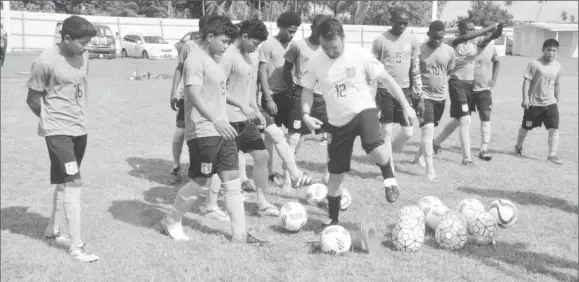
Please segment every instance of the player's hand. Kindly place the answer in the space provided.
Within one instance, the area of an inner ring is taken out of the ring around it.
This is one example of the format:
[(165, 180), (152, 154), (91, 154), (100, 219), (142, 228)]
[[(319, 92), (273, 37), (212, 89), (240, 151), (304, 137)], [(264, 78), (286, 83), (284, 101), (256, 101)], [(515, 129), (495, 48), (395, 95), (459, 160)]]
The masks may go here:
[(276, 103), (272, 100), (274, 99), (266, 99), (266, 110), (272, 115), (276, 116), (278, 111)]
[(231, 125), (226, 118), (220, 117), (213, 122), (214, 125), (219, 134), (223, 136), (224, 138), (228, 140), (232, 140), (236, 138), (237, 136), (237, 132)]
[(323, 124), (323, 122), (316, 118), (312, 117), (308, 114), (304, 114), (303, 117), (303, 121), (308, 128), (309, 129), (312, 131), (315, 130), (320, 129)]
[(529, 100), (527, 99), (523, 99), (522, 104), (521, 102), (521, 107), (525, 109), (526, 110), (528, 110), (529, 106)]
[(403, 108), (403, 112), (404, 118), (407, 124), (411, 126), (416, 123), (418, 119), (416, 113), (416, 112), (413, 108), (408, 105)]
[(266, 121), (264, 116), (260, 113), (257, 113), (258, 118), (257, 120), (258, 124), (258, 128), (260, 129), (264, 129), (266, 125)]
[(417, 113), (416, 113), (418, 118), (424, 117), (423, 116), (425, 111), (425, 107), (424, 100), (423, 98), (418, 98), (417, 103), (417, 110), (416, 108)]
[(489, 84), (489, 86), (491, 89), (494, 88), (495, 84), (496, 84), (496, 80), (490, 80), (488, 84)]
[(241, 108), (242, 112), (245, 114), (248, 119), (248, 120), (253, 121), (259, 118), (256, 111), (251, 107), (249, 106), (245, 106)]
[(170, 100), (170, 105), (173, 110), (175, 111), (179, 110), (177, 108), (178, 100), (180, 99), (173, 97)]

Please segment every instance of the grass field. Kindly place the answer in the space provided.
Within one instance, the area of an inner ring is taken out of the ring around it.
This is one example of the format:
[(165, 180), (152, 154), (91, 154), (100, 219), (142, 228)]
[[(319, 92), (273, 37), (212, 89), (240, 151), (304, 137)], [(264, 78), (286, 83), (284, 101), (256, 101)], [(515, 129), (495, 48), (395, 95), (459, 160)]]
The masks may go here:
[[(492, 151), (493, 161), (486, 163), (479, 161), (476, 170), (461, 166), (460, 144), (456, 134), (445, 143), (443, 155), (434, 162), (442, 182), (435, 184), (425, 182), (422, 168), (409, 164), (417, 148), (418, 130), (403, 152), (396, 156), (401, 198), (393, 205), (384, 200), (379, 170), (369, 162), (357, 142), (351, 171), (343, 185), (352, 193), (353, 202), (348, 211), (341, 214), (341, 221), (346, 228), (355, 229), (362, 220), (375, 223), (382, 233), (389, 234), (397, 212), (402, 206), (415, 203), (425, 195), (435, 195), (452, 209), (465, 197), (479, 198), (486, 206), (499, 197), (509, 199), (517, 204), (519, 216), (515, 225), (497, 234), (497, 249), (467, 245), (462, 251), (450, 252), (438, 249), (430, 233), (421, 251), (414, 254), (397, 253), (388, 239), (384, 238), (383, 248), (376, 256), (356, 252), (341, 256), (308, 253), (307, 241), (316, 238), (315, 232), (326, 218), (326, 211), (308, 205), (309, 222), (299, 234), (287, 234), (280, 230), (277, 218), (258, 218), (254, 213), (256, 206), (251, 200), (247, 203), (248, 224), (273, 243), (265, 248), (230, 244), (223, 235), (229, 233), (229, 227), (205, 220), (195, 213), (189, 213), (184, 223), (185, 231), (192, 239), (189, 243), (174, 242), (160, 232), (159, 221), (173, 200), (178, 188), (168, 184), (171, 161), (171, 145), (175, 115), (168, 102), (171, 80), (129, 81), (128, 77), (138, 67), (140, 72), (149, 71), (153, 74), (172, 73), (176, 61), (149, 61), (125, 59), (91, 61), (89, 143), (82, 168), (85, 187), (83, 193), (83, 237), (93, 251), (102, 257), (97, 263), (87, 264), (72, 261), (64, 249), (51, 247), (40, 239), (50, 214), (53, 187), (49, 184), (49, 161), (44, 140), (36, 136), (37, 120), (25, 104), (27, 75), (16, 74), (29, 71), (34, 55), (10, 54), (2, 70), (1, 107), (1, 252), (2, 281), (383, 281), (578, 281), (578, 112), (578, 59), (562, 59), (563, 71), (560, 102), (561, 124), (559, 155), (565, 165), (556, 166), (547, 162), (547, 132), (542, 128), (529, 133), (523, 159), (511, 155), (521, 121), (520, 94), (522, 73), (530, 58), (501, 57), (501, 76), (494, 91)], [(316, 137), (311, 137), (297, 158), (300, 166), (320, 178), (324, 168), (325, 154)], [(272, 187), (270, 193), (271, 201), (279, 206), (290, 201), (303, 201), (304, 190), (286, 194)], [(478, 116), (474, 116), (471, 133), (474, 154), (478, 154), (480, 139)], [(449, 120), (447, 108), (442, 124)]]

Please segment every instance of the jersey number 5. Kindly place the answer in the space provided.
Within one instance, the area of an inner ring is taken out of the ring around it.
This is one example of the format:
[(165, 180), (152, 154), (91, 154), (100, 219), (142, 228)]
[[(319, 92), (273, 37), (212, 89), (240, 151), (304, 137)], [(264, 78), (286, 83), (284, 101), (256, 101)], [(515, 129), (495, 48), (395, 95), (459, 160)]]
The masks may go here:
[(344, 84), (337, 84), (339, 85), (335, 85), (336, 90), (338, 98), (347, 96), (346, 95), (346, 91), (345, 93), (346, 85)]

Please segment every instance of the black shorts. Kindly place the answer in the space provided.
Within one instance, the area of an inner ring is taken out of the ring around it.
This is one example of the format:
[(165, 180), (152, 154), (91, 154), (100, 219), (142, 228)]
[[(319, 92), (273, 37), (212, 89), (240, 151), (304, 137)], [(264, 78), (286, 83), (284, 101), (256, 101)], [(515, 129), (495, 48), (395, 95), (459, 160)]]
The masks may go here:
[(46, 136), (45, 139), (50, 159), (51, 165), (50, 174), (51, 184), (65, 184), (81, 178), (79, 169), (84, 155), (87, 143), (87, 135), (77, 136), (56, 135), (52, 136)]
[[(376, 103), (380, 110), (380, 123), (397, 123), (403, 126), (409, 126), (405, 120), (402, 107), (398, 101), (389, 93), (387, 89), (383, 88), (377, 88), (376, 98)], [(412, 108), (416, 109), (418, 103), (412, 97), (410, 88), (402, 88), (407, 100)]]
[(380, 133), (380, 125), (378, 116), (379, 112), (377, 108), (370, 108), (362, 111), (346, 124), (338, 127), (328, 124), (328, 154), (329, 158), (328, 167), (329, 172), (335, 174), (340, 174), (350, 171), (351, 160), (354, 142), (358, 135), (361, 139), (362, 147), (367, 154), (384, 143), (383, 138)]
[(460, 80), (454, 78), (449, 80), (449, 96), (451, 104), (450, 109), (450, 117), (458, 119), (464, 116), (470, 115), (471, 111), (472, 97), (473, 95), (474, 81), (470, 81)]
[(178, 111), (176, 119), (176, 126), (179, 128), (185, 128), (185, 123), (184, 119), (185, 115), (184, 110), (184, 99), (179, 99), (177, 104), (178, 110)]
[(238, 150), (234, 140), (227, 140), (220, 136), (212, 136), (208, 137), (200, 137), (186, 141), (189, 149), (190, 165), (188, 175), (190, 179), (199, 178), (210, 178), (216, 173), (220, 173), (226, 171), (234, 171), (239, 169)]
[[(303, 90), (303, 86), (295, 85), (289, 93), (289, 99), (291, 104), (291, 108), (290, 119), (289, 124), (292, 126), (288, 128), (288, 132), (299, 132), (303, 135), (311, 134), (311, 130), (302, 122), (303, 117), (302, 110), (301, 99)], [(328, 122), (326, 103), (322, 95), (320, 94), (314, 94), (313, 104), (311, 108), (310, 116), (311, 116), (323, 122), (321, 129), (314, 131), (318, 134), (325, 130)]]
[(544, 125), (546, 129), (559, 129), (559, 113), (557, 104), (552, 104), (547, 106), (530, 106), (529, 109), (525, 110), (524, 111), (522, 126), (525, 129), (530, 130), (536, 127), (541, 127), (541, 125)]
[(490, 115), (487, 115), (490, 113), (492, 106), (492, 96), (490, 90), (483, 90), (481, 91), (473, 91), (471, 98), (469, 102), (469, 109), (471, 112), (475, 112), (478, 110), (480, 117), (482, 121), (490, 121)]
[(266, 122), (266, 127), (275, 124), (280, 127), (283, 125), (287, 128), (289, 128), (289, 122), (291, 110), (291, 104), (287, 92), (272, 94), (272, 98), (277, 107), (277, 113), (278, 114), (274, 115), (267, 110), (265, 95), (262, 95), (261, 104), (260, 108), (262, 114), (265, 118)]
[(249, 153), (253, 151), (262, 150), (266, 150), (265, 144), (262, 138), (258, 125), (254, 122), (242, 121), (244, 122), (232, 122), (231, 124), (233, 128), (237, 131), (238, 135), (235, 140), (238, 150), (244, 153)]
[(439, 125), (441, 119), (445, 108), (445, 104), (446, 100), (442, 100), (440, 101), (428, 99), (424, 99), (424, 104), (425, 108), (422, 116), (422, 120), (420, 124), (420, 128), (427, 124), (433, 123), (435, 127)]

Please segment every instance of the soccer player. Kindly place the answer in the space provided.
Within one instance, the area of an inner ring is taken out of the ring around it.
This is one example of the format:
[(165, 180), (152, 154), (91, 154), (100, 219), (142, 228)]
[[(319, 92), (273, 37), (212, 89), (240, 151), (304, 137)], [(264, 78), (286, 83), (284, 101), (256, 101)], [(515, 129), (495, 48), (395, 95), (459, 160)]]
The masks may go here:
[(253, 177), (256, 183), (258, 210), (258, 216), (279, 216), (279, 209), (266, 200), (265, 191), (268, 185), (268, 164), (269, 156), (257, 124), (265, 123), (265, 119), (261, 114), (257, 102), (256, 92), (253, 86), (257, 80), (250, 54), (256, 51), (258, 46), (268, 38), (267, 26), (260, 20), (251, 20), (240, 22), (240, 37), (229, 47), (220, 60), (220, 64), (226, 76), (227, 88), (228, 117), (231, 124), (237, 131), (236, 145), (241, 152), (251, 154), (254, 161), (253, 170)]
[(434, 182), (439, 182), (433, 164), (433, 151), (432, 144), (434, 136), (434, 128), (438, 126), (445, 108), (445, 104), (448, 93), (448, 82), (449, 74), (455, 66), (455, 54), (454, 49), (443, 42), (445, 34), (445, 24), (438, 20), (431, 22), (427, 34), (429, 40), (420, 46), (420, 67), (423, 95), (423, 99), (425, 108), (423, 114), (420, 118), (420, 125), (422, 133), (420, 148), (416, 156), (416, 161), (422, 166), (426, 166), (426, 171), (427, 179)]
[(279, 126), (284, 125), (289, 129), (291, 128), (290, 119), (290, 109), (291, 105), (288, 97), (289, 89), (285, 82), (283, 74), (283, 68), (285, 61), (284, 57), (288, 44), (292, 39), (301, 23), (301, 17), (293, 12), (289, 11), (281, 14), (276, 22), (279, 29), (278, 34), (269, 38), (262, 43), (259, 52), (259, 59), (258, 74), (262, 92), (262, 98), (261, 103), (262, 113), (266, 120), (265, 131), (265, 144), (270, 156), (268, 163), (269, 180), (279, 185), (284, 185), (283, 191), (288, 192), (290, 187), (284, 184), (285, 180), (280, 176), (273, 172), (273, 148), (275, 147), (283, 162), (283, 166), (289, 173), (284, 179), (291, 179), (292, 187), (296, 188), (302, 186), (311, 184), (311, 177), (301, 171), (296, 165), (293, 151), (286, 140)]
[(5, 57), (7, 45), (8, 42), (7, 33), (4, 29), (2, 24), (0, 23), (0, 67), (3, 67), (3, 65)]
[(334, 18), (323, 21), (319, 26), (318, 31), (320, 45), (324, 52), (317, 55), (308, 62), (308, 69), (301, 80), (303, 87), (302, 98), (303, 122), (312, 130), (321, 128), (323, 122), (311, 116), (310, 112), (313, 101), (313, 93), (317, 81), (320, 85), (323, 96), (327, 104), (329, 141), (328, 146), (328, 153), (329, 157), (328, 168), (330, 175), (328, 185), (328, 202), (330, 225), (339, 224), (338, 220), (343, 189), (341, 187), (346, 172), (350, 170), (351, 159), (355, 138), (360, 135), (363, 148), (380, 168), (384, 179), (385, 195), (388, 202), (395, 202), (399, 196), (398, 186), (391, 167), (391, 151), (381, 136), (378, 113), (373, 94), (367, 81), (368, 77), (372, 80), (379, 80), (398, 101), (408, 122), (416, 121), (416, 113), (407, 101), (402, 90), (385, 69), (383, 65), (370, 53), (358, 47), (350, 46), (344, 46), (344, 31), (340, 22)]
[(224, 194), (225, 206), (231, 220), (232, 241), (238, 242), (257, 243), (263, 242), (249, 234), (246, 229), (245, 214), (238, 169), (238, 151), (235, 143), (236, 131), (229, 122), (227, 112), (226, 93), (226, 75), (216, 61), (216, 57), (221, 56), (229, 45), (229, 42), (238, 36), (238, 30), (228, 17), (222, 16), (213, 16), (207, 20), (202, 31), (202, 36), (199, 48), (193, 49), (184, 64), (183, 70), (185, 94), (185, 124), (187, 143), (189, 148), (190, 160), (189, 176), (191, 180), (180, 189), (169, 212), (162, 220), (162, 225), (169, 236), (176, 240), (189, 240), (188, 236), (183, 232), (181, 221), (184, 215), (196, 201), (203, 191), (210, 188), (213, 174), (218, 174)]
[[(409, 14), (405, 9), (396, 7), (391, 12), (391, 16), (392, 28), (376, 38), (372, 46), (372, 51), (377, 59), (384, 64), (388, 72), (400, 86), (403, 90), (406, 98), (410, 105), (416, 109), (420, 115), (424, 108), (424, 104), (421, 98), (422, 92), (422, 87), (418, 56), (420, 51), (418, 41), (413, 34), (406, 30), (409, 20)], [(378, 82), (378, 89), (376, 95), (376, 102), (381, 111), (381, 115), (380, 120), (386, 144), (391, 146), (392, 152), (397, 152), (401, 151), (404, 145), (413, 136), (413, 126), (405, 122), (402, 109), (400, 105), (388, 91), (384, 84)], [(401, 127), (401, 131), (392, 142), (392, 129), (393, 123), (398, 123)]]
[[(295, 156), (304, 138), (304, 136), (311, 133), (310, 129), (306, 126), (302, 125), (301, 93), (303, 89), (301, 79), (305, 74), (309, 60), (321, 51), (317, 34), (317, 30), (319, 25), (322, 21), (330, 18), (329, 16), (320, 14), (314, 17), (311, 27), (311, 34), (309, 37), (290, 43), (285, 55), (285, 61), (283, 71), (285, 82), (290, 88), (288, 95), (290, 102), (290, 121), (287, 123), (291, 125), (288, 129), (288, 142)], [(324, 124), (320, 130), (316, 130), (317, 135), (325, 129), (325, 124), (327, 124), (327, 117), (326, 104), (322, 95), (318, 83), (314, 89), (314, 103), (313, 101), (311, 116), (321, 120)], [(326, 168), (322, 181), (327, 183), (329, 175)], [(286, 169), (286, 179), (289, 174)]]
[(454, 48), (456, 57), (456, 65), (450, 76), (449, 84), (450, 110), (450, 115), (452, 119), (435, 139), (433, 145), (435, 154), (440, 154), (442, 142), (448, 138), (459, 126), (460, 128), (460, 138), (463, 154), (462, 164), (468, 166), (474, 166), (471, 154), (470, 147), (470, 135), (469, 133), (471, 121), (470, 114), (471, 113), (470, 106), (473, 94), (474, 81), (475, 59), (478, 52), (478, 48), (484, 48), (493, 40), (502, 35), (502, 24), (494, 24), (476, 31), (472, 19), (465, 19), (460, 21), (458, 25), (459, 31), (459, 35), (452, 40), (450, 45)]
[(475, 59), (474, 82), (473, 94), (469, 107), (471, 111), (478, 111), (480, 120), (481, 144), (479, 155), (479, 159), (487, 161), (492, 160), (492, 156), (488, 152), (488, 146), (491, 136), (491, 122), (490, 118), (492, 105), (491, 89), (495, 86), (499, 74), (500, 62), (497, 52), (494, 46), (488, 46), (479, 47), (478, 54)]
[(548, 39), (543, 44), (542, 50), (543, 54), (540, 58), (533, 60), (529, 63), (523, 76), (522, 101), (521, 105), (524, 109), (524, 113), (522, 125), (518, 132), (517, 143), (515, 146), (515, 155), (522, 156), (523, 144), (528, 132), (534, 128), (539, 127), (543, 124), (548, 131), (548, 138), (549, 154), (547, 159), (553, 164), (562, 165), (563, 163), (556, 155), (559, 139), (559, 114), (558, 107), (560, 90), (559, 85), (561, 69), (561, 65), (555, 60), (559, 47), (559, 42), (554, 39)]
[(53, 240), (58, 243), (67, 243), (69, 239), (60, 232), (60, 225), (63, 219), (62, 206), (64, 206), (64, 215), (70, 235), (70, 241), (69, 253), (74, 259), (84, 262), (92, 262), (98, 260), (98, 256), (87, 251), (81, 237), (81, 193), (83, 185), (79, 169), (84, 155), (87, 143), (87, 135), (86, 126), (89, 60), (85, 47), (96, 34), (96, 30), (90, 22), (80, 16), (71, 16), (63, 21), (60, 43), (46, 50), (36, 58), (32, 66), (30, 79), (27, 84), (28, 90), (27, 103), (34, 114), (39, 117), (38, 135), (45, 138), (51, 163), (50, 174), (51, 184), (55, 184), (55, 190), (53, 196), (53, 207), (50, 219), (44, 233), (45, 238)]

